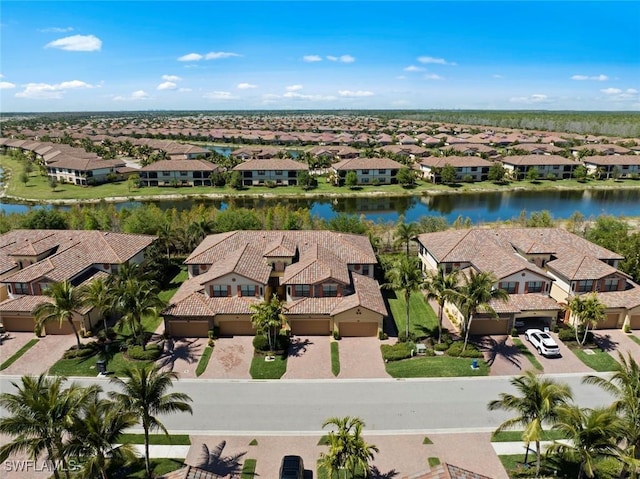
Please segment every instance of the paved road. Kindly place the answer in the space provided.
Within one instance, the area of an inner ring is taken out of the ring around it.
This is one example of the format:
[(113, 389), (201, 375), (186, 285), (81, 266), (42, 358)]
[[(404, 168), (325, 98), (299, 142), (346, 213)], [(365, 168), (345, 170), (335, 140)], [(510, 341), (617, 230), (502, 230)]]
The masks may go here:
[[(461, 378), (398, 380), (390, 379), (368, 380), (253, 381), (235, 380), (180, 380), (174, 390), (188, 393), (193, 399), (194, 415), (180, 414), (166, 417), (161, 420), (171, 432), (194, 434), (310, 434), (320, 432), (322, 421), (332, 416), (355, 415), (365, 420), (367, 431), (385, 434), (404, 432), (420, 433), (425, 432), (484, 431), (491, 430), (510, 415), (506, 413), (487, 411), (486, 406), (489, 401), (497, 398), (500, 392), (512, 392), (508, 377), (485, 377), (481, 378)], [(574, 392), (575, 401), (583, 407), (591, 407), (608, 403), (610, 398), (598, 387), (581, 384), (582, 374), (555, 375), (558, 380), (568, 383)], [(0, 377), (0, 392), (10, 392), (12, 387), (9, 381), (19, 377)], [(106, 391), (112, 388), (106, 379), (81, 379), (80, 384), (100, 383)]]

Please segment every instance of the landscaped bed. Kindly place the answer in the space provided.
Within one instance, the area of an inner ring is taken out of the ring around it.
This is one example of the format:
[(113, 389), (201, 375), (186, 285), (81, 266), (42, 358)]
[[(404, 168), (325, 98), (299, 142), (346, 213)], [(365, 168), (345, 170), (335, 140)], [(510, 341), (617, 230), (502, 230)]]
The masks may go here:
[(429, 357), (416, 357), (399, 361), (393, 361), (386, 363), (386, 369), (389, 375), (395, 378), (441, 377), (483, 376), (488, 376), (490, 369), (484, 360), (477, 360), (478, 369), (472, 369), (472, 363), (473, 359), (444, 356), (431, 356)]

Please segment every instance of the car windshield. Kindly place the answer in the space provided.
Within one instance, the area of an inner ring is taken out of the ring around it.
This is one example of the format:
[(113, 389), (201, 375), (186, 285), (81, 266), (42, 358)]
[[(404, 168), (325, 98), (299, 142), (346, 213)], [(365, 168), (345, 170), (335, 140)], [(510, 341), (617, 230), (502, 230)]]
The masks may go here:
[(549, 340), (553, 338), (549, 335), (545, 333), (540, 333), (540, 338), (544, 340)]

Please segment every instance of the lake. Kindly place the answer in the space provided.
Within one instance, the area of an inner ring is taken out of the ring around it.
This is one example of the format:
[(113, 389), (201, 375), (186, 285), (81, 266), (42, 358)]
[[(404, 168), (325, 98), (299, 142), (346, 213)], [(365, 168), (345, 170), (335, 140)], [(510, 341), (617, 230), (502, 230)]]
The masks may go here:
[[(474, 193), (403, 197), (359, 197), (339, 198), (293, 199), (282, 198), (274, 199), (237, 198), (230, 200), (218, 200), (196, 199), (152, 201), (163, 209), (171, 208), (184, 209), (190, 208), (195, 204), (203, 204), (221, 209), (231, 206), (249, 208), (258, 210), (270, 206), (283, 205), (292, 209), (309, 208), (313, 215), (323, 218), (330, 218), (340, 213), (363, 215), (368, 219), (379, 222), (395, 222), (400, 215), (404, 215), (407, 222), (416, 221), (422, 216), (444, 216), (450, 222), (454, 221), (458, 216), (469, 217), (473, 223), (491, 222), (516, 218), (524, 210), (528, 213), (535, 211), (548, 210), (555, 219), (566, 219), (578, 210), (586, 217), (608, 214), (619, 216), (640, 216), (640, 189), (626, 190), (612, 190), (560, 191), (530, 192), (525, 191)], [(8, 213), (28, 211), (28, 205), (4, 203), (0, 198), (0, 210)], [(136, 206), (141, 202), (128, 202), (118, 204), (118, 208)]]

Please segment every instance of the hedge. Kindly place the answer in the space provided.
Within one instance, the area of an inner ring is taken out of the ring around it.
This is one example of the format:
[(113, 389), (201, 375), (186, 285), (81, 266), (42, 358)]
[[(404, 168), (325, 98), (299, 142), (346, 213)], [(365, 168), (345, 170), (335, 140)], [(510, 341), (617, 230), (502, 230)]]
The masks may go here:
[(468, 344), (464, 352), (462, 351), (464, 344), (463, 342), (455, 342), (447, 349), (446, 354), (453, 357), (476, 358), (482, 358), (483, 354), (472, 344)]
[(127, 349), (127, 355), (130, 359), (146, 361), (151, 360), (155, 360), (159, 358), (162, 353), (162, 347), (158, 344), (152, 344), (147, 346), (146, 350), (143, 350), (142, 346), (137, 345), (131, 346)]
[(399, 342), (393, 345), (389, 345), (385, 344), (381, 345), (381, 348), (383, 359), (387, 361), (396, 361), (406, 359), (412, 357), (412, 351), (414, 348), (414, 343), (409, 343)]

